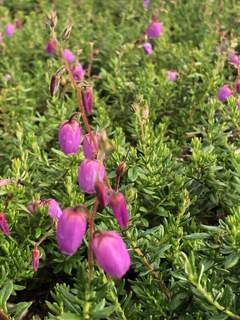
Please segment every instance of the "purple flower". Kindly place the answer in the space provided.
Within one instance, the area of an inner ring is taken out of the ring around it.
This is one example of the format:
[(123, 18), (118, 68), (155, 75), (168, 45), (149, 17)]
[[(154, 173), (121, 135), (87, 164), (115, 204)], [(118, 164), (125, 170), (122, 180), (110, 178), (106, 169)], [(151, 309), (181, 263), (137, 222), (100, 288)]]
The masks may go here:
[(81, 190), (86, 193), (90, 194), (94, 194), (95, 192), (95, 185), (97, 181), (102, 182), (103, 182), (105, 175), (105, 168), (102, 162), (98, 160), (94, 160), (86, 159), (81, 162), (81, 163), (79, 167), (78, 176), (78, 182)]
[(40, 252), (37, 245), (36, 244), (32, 253), (32, 265), (34, 272), (37, 272), (39, 267)]
[(100, 136), (101, 135), (92, 133), (92, 135), (95, 139), (94, 138), (94, 142), (90, 134), (86, 134), (83, 139), (83, 150), (85, 158), (89, 158), (90, 159), (95, 158), (97, 153), (100, 141)]
[(174, 70), (169, 70), (167, 73), (167, 79), (171, 82), (176, 82), (177, 76), (177, 72)]
[(75, 119), (71, 119), (71, 120), (66, 121), (62, 124), (61, 125), (59, 129), (58, 137), (61, 150), (67, 155), (72, 154), (76, 154), (78, 151), (80, 147), (81, 141), (81, 128), (79, 123)]
[(44, 206), (45, 202), (42, 200), (39, 200), (35, 201), (34, 202), (32, 201), (28, 203), (27, 207), (29, 211), (31, 214), (37, 211), (38, 209), (39, 208)]
[(225, 85), (221, 87), (218, 92), (218, 98), (221, 102), (225, 103), (223, 102), (226, 102), (229, 97), (233, 95), (231, 88), (227, 85)]
[(83, 97), (84, 107), (87, 114), (87, 115), (91, 115), (93, 110), (93, 92), (92, 87), (87, 87), (85, 91), (84, 92)]
[(95, 189), (97, 198), (98, 198), (99, 202), (104, 209), (109, 203), (109, 200), (108, 189), (104, 183), (99, 181), (97, 181), (95, 185)]
[(4, 234), (4, 235), (8, 237), (10, 235), (9, 226), (8, 228), (8, 223), (7, 221), (4, 213), (0, 213), (0, 228)]
[(122, 229), (123, 229), (127, 228), (129, 219), (129, 215), (128, 212), (124, 195), (120, 192), (117, 192), (113, 193), (110, 199), (110, 205), (116, 218), (118, 223)]
[(240, 110), (240, 99), (238, 99), (237, 102), (237, 109)]
[(6, 34), (8, 37), (12, 37), (14, 33), (14, 30), (15, 28), (13, 24), (9, 23), (8, 25), (7, 23), (5, 30)]
[(150, 0), (143, 0), (143, 5), (145, 10), (147, 10), (150, 2)]
[(236, 91), (239, 95), (240, 93), (240, 79), (237, 79), (236, 84)]
[(96, 232), (94, 235), (93, 243), (92, 245), (94, 253), (96, 257), (97, 264), (107, 273), (114, 278), (122, 278), (129, 269), (131, 264), (130, 257), (126, 246), (119, 234), (114, 231), (107, 231), (105, 232)]
[(78, 64), (73, 68), (71, 68), (72, 73), (74, 78), (74, 80), (79, 81), (83, 80), (85, 72), (81, 64), (80, 63), (76, 63)]
[(150, 38), (156, 38), (160, 37), (160, 36), (163, 31), (163, 27), (162, 23), (158, 22), (155, 16), (154, 18), (153, 16), (152, 21), (148, 27), (146, 31), (147, 36)]
[(63, 53), (63, 57), (66, 61), (70, 63), (74, 61), (75, 59), (75, 57), (72, 52), (68, 49), (64, 49)]
[(151, 55), (153, 51), (152, 44), (148, 42), (145, 42), (143, 45), (144, 52), (148, 55)]
[(77, 251), (81, 244), (83, 238), (86, 232), (87, 222), (87, 210), (83, 207), (80, 206), (75, 208), (68, 208), (64, 210), (61, 216), (58, 221), (56, 234), (58, 246), (60, 251), (65, 255), (72, 256)]
[(57, 218), (59, 219), (62, 214), (62, 211), (58, 203), (55, 199), (50, 199), (46, 200), (46, 203), (48, 207), (48, 213), (51, 218)]
[(229, 55), (228, 60), (229, 58), (229, 63), (235, 65), (237, 67), (239, 66), (240, 62), (240, 58), (235, 52), (231, 52)]
[(56, 40), (53, 39), (49, 41), (46, 47), (46, 49), (45, 49), (48, 54), (51, 54), (56, 50), (57, 44)]

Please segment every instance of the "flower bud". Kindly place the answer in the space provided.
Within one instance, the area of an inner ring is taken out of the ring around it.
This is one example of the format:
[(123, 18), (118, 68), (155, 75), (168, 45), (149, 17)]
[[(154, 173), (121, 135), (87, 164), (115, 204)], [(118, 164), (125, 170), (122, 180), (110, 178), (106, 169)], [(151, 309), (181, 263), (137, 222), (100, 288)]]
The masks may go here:
[(87, 87), (83, 94), (83, 99), (85, 111), (86, 111), (87, 115), (91, 115), (93, 111), (93, 92), (92, 87)]
[(20, 19), (16, 19), (15, 21), (15, 25), (17, 29), (23, 28), (22, 27), (23, 23), (22, 22)]
[(67, 155), (72, 154), (76, 154), (78, 151), (80, 147), (81, 141), (81, 128), (79, 123), (75, 119), (71, 119), (71, 120), (66, 121), (60, 126), (58, 135), (60, 147), (63, 152)]
[(79, 63), (78, 62), (76, 66), (71, 68), (72, 73), (74, 78), (74, 80), (79, 81), (83, 80), (85, 72), (81, 64)]
[(228, 59), (230, 64), (231, 64), (237, 67), (240, 65), (240, 58), (235, 52), (231, 52), (229, 55)]
[(239, 95), (240, 91), (240, 80), (239, 78), (236, 82), (236, 91)]
[(9, 227), (8, 228), (8, 223), (7, 221), (4, 213), (0, 213), (0, 227), (5, 236), (7, 236), (7, 238), (10, 234)]
[(34, 272), (37, 272), (39, 267), (40, 252), (37, 245), (35, 245), (35, 246), (32, 253), (32, 265)]
[(75, 59), (75, 57), (72, 52), (68, 49), (64, 49), (63, 54), (63, 58), (69, 63), (73, 62)]
[(114, 231), (107, 231), (105, 232), (97, 232), (94, 234), (93, 243), (92, 245), (94, 253), (96, 257), (97, 264), (107, 273), (114, 278), (122, 278), (129, 269), (131, 264), (130, 257), (126, 246), (119, 234)]
[(97, 198), (102, 207), (105, 208), (108, 204), (109, 202), (108, 189), (104, 183), (99, 181), (97, 181), (95, 185), (95, 189)]
[(8, 23), (5, 29), (6, 34), (8, 37), (12, 37), (14, 33), (14, 30), (15, 28), (13, 24), (9, 23), (9, 25)]
[(47, 50), (45, 51), (49, 54), (55, 53), (53, 52), (55, 51), (57, 47), (57, 43), (56, 40), (52, 39), (48, 42), (48, 43), (45, 50)]
[(90, 194), (94, 194), (95, 192), (95, 186), (97, 181), (102, 182), (103, 182), (105, 175), (105, 168), (102, 162), (98, 160), (94, 160), (86, 159), (81, 162), (81, 163), (79, 167), (78, 176), (78, 182), (81, 190), (86, 193)]
[(160, 37), (160, 36), (163, 31), (163, 27), (162, 23), (158, 22), (155, 16), (154, 18), (153, 16), (152, 21), (148, 27), (146, 31), (147, 36), (150, 38), (156, 38)]
[(121, 192), (116, 192), (114, 193), (113, 193), (110, 199), (110, 205), (116, 218), (118, 223), (122, 229), (123, 229), (127, 228), (129, 219), (129, 216), (127, 208), (126, 203), (124, 196)]
[(72, 256), (77, 251), (81, 244), (83, 238), (86, 232), (87, 222), (87, 212), (85, 208), (80, 206), (75, 208), (68, 208), (64, 210), (61, 216), (58, 221), (56, 234), (58, 246), (60, 251), (65, 255)]
[(29, 211), (31, 214), (36, 212), (39, 208), (44, 206), (44, 201), (42, 200), (35, 200), (37, 201), (32, 201), (28, 203), (27, 207)]
[(92, 133), (92, 137), (93, 135), (95, 139), (94, 138), (94, 142), (90, 134), (86, 134), (83, 139), (83, 150), (85, 158), (89, 158), (90, 159), (95, 158), (99, 147), (100, 140), (100, 136), (101, 135)]
[(236, 105), (237, 105), (237, 109), (240, 110), (240, 99), (238, 99)]
[(146, 55), (151, 55), (153, 51), (152, 44), (149, 42), (145, 42), (143, 45), (144, 53), (145, 51)]
[(223, 103), (227, 101), (229, 97), (233, 95), (231, 88), (227, 85), (225, 85), (221, 87), (218, 92), (218, 98), (222, 103), (223, 101)]
[(51, 218), (57, 218), (59, 219), (62, 214), (62, 211), (58, 203), (55, 199), (50, 199), (46, 200), (46, 203), (48, 207), (48, 213)]
[(169, 70), (167, 73), (167, 79), (171, 82), (176, 82), (177, 76), (177, 72), (174, 70)]

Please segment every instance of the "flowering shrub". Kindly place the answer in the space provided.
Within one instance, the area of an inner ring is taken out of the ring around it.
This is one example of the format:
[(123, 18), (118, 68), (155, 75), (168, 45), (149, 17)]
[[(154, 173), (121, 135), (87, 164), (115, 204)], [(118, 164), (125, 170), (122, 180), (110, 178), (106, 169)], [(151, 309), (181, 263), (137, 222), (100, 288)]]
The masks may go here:
[(4, 1), (1, 7), (0, 36), (1, 67), (0, 72), (0, 148), (1, 152), (0, 191), (0, 319), (7, 319), (192, 319), (240, 319), (239, 278), (240, 173), (239, 136), (240, 106), (239, 31), (237, 27), (239, 19), (239, 6), (238, 2), (157, 0), (143, 1), (55, 1), (54, 5), (46, 1), (12, 1)]

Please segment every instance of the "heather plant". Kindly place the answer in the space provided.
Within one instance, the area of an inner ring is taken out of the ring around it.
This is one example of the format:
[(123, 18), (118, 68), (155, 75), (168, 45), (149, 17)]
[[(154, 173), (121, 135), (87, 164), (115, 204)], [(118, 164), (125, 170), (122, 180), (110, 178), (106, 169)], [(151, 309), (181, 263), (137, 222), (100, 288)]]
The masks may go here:
[(239, 140), (239, 34), (240, 4), (236, 1), (181, 1), (139, 0), (101, 1), (21, 1), (9, 0), (0, 5), (0, 134), (1, 161), (0, 166), (0, 319), (193, 319), (240, 319), (239, 280), (240, 171)]

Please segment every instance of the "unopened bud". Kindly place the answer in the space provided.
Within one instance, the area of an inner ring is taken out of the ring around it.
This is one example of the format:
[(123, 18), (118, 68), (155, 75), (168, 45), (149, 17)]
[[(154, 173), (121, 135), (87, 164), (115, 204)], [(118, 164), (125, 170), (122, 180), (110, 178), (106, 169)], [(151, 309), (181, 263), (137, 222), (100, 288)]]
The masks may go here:
[(68, 40), (70, 36), (73, 25), (71, 22), (68, 22), (62, 34), (62, 39), (64, 40)]
[(32, 265), (34, 272), (37, 272), (39, 267), (40, 252), (37, 245), (36, 244), (32, 252)]
[(7, 238), (10, 234), (9, 227), (8, 228), (8, 223), (7, 221), (4, 213), (0, 213), (0, 227), (5, 236), (7, 236)]
[(116, 171), (117, 176), (120, 176), (120, 178), (123, 174), (126, 168), (126, 164), (125, 161), (122, 161), (117, 168)]
[(54, 29), (56, 27), (58, 19), (57, 20), (57, 15), (55, 11), (51, 11), (47, 16), (46, 23), (46, 25)]
[(96, 195), (100, 204), (104, 208), (108, 205), (109, 201), (108, 190), (106, 186), (103, 182), (97, 181), (95, 185)]

